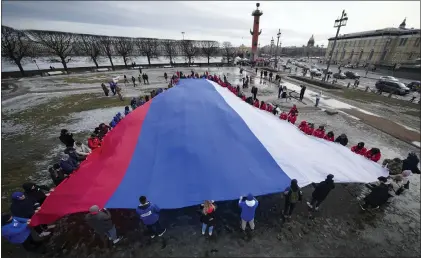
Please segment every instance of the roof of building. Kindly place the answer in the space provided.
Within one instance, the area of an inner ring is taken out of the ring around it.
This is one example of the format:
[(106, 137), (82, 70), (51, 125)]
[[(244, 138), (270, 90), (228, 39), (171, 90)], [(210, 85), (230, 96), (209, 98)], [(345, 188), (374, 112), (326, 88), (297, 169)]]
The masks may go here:
[[(362, 38), (387, 35), (399, 36), (415, 34), (420, 34), (420, 29), (411, 29), (397, 28), (389, 27), (389, 28), (367, 31), (352, 33), (345, 34), (341, 35), (338, 36), (338, 39), (345, 39)], [(332, 37), (327, 40), (334, 40), (334, 37)]]

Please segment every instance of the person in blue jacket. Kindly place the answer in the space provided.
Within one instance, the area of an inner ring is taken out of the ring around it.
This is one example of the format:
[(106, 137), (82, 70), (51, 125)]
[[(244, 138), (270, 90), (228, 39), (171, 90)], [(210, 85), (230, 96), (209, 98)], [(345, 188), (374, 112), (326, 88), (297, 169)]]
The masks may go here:
[(70, 175), (71, 173), (79, 168), (79, 164), (67, 154), (63, 153), (61, 156), (60, 166), (65, 174)]
[(140, 216), (141, 221), (146, 225), (151, 234), (151, 238), (155, 238), (156, 235), (161, 236), (166, 232), (166, 228), (162, 228), (159, 222), (159, 216), (160, 208), (156, 205), (150, 203), (144, 195), (139, 198), (140, 204), (136, 209), (136, 213)]
[(111, 121), (109, 125), (110, 125), (111, 128), (114, 128), (117, 124), (115, 116), (112, 121)]
[(120, 122), (123, 118), (124, 118), (119, 111), (116, 116)]
[(131, 112), (129, 106), (125, 106), (125, 116), (126, 116)]
[(240, 197), (239, 204), (240, 209), (241, 207), (241, 227), (244, 233), (248, 222), (252, 232), (255, 228), (255, 225), (254, 220), (256, 208), (258, 207), (259, 202), (254, 197), (252, 194), (248, 194), (247, 198)]
[(45, 251), (43, 244), (42, 238), (38, 237), (40, 239), (35, 240), (33, 236), (37, 234), (32, 231), (30, 227), (29, 228), (30, 219), (15, 217), (7, 213), (3, 213), (1, 219), (1, 226), (2, 236), (12, 244), (22, 244), (26, 251), (36, 251), (40, 250)]

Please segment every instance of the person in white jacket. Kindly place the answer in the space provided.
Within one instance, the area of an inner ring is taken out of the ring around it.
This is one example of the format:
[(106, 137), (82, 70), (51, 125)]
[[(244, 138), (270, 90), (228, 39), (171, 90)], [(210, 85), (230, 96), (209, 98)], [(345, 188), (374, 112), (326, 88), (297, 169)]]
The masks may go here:
[(86, 157), (91, 153), (91, 149), (79, 141), (76, 141), (74, 147), (77, 154), (81, 156)]

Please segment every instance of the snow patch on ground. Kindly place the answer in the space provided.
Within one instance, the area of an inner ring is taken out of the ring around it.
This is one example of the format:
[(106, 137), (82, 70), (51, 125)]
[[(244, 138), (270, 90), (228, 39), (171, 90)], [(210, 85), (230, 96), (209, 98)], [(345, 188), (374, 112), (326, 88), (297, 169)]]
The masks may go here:
[(57, 130), (60, 130), (60, 128), (66, 128), (70, 131), (74, 133), (89, 131), (93, 131), (100, 123), (104, 123), (108, 124), (118, 112), (124, 114), (124, 106), (119, 107), (115, 107), (103, 109), (97, 109), (79, 112), (77, 113), (73, 113), (69, 115), (69, 120), (72, 123), (66, 124), (62, 124), (58, 126)]
[(26, 125), (13, 123), (15, 122), (8, 120), (6, 121), (2, 121), (1, 126), (2, 138), (4, 134), (5, 135), (10, 136), (17, 135), (25, 133), (28, 128), (28, 126)]
[(412, 142), (412, 144), (418, 147), (421, 147), (421, 143), (417, 141), (413, 141), (415, 142)]
[(59, 158), (58, 157), (61, 152), (64, 151), (65, 148), (63, 144), (59, 144), (52, 148), (49, 152), (44, 158), (44, 159), (35, 163), (36, 171), (35, 175), (30, 176), (30, 180), (42, 185), (50, 185), (52, 182), (49, 174), (48, 167), (53, 165), (55, 163), (59, 162)]
[(403, 127), (408, 130), (420, 133), (420, 131), (416, 129), (410, 127), (395, 121), (394, 120), (395, 123)]
[(360, 121), (360, 119), (359, 118), (349, 114), (343, 111), (339, 110), (338, 112), (339, 112), (347, 116), (356, 120)]

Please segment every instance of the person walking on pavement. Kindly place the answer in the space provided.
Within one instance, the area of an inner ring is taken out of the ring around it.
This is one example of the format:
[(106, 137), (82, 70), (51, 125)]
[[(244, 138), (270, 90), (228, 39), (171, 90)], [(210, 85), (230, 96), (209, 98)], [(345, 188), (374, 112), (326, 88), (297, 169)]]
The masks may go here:
[(279, 83), (278, 90), (278, 100), (280, 98), (283, 91), (283, 86), (280, 84)]
[(101, 85), (101, 86), (104, 92), (105, 96), (108, 96), (109, 95), (109, 91), (110, 91), (103, 82)]
[(160, 238), (166, 231), (166, 228), (162, 228), (159, 221), (160, 213), (160, 209), (157, 205), (153, 204), (150, 203), (144, 195), (139, 198), (140, 204), (136, 209), (136, 213), (140, 216), (140, 218), (143, 223), (148, 229), (151, 235), (151, 238), (155, 238), (157, 234)]
[[(122, 238), (117, 236), (116, 228), (111, 219), (111, 215), (109, 211), (105, 208), (101, 209), (96, 205), (94, 205), (89, 208), (89, 213), (85, 215), (85, 220), (90, 227), (98, 234), (102, 236), (108, 237), (109, 240), (113, 241), (113, 244), (117, 244)], [(104, 243), (107, 240), (103, 237)]]
[(149, 85), (148, 75), (145, 73), (145, 78), (148, 85)]
[(261, 70), (260, 73), (260, 77), (262, 80), (263, 74), (263, 70)]
[(300, 101), (302, 101), (303, 100), (306, 89), (306, 86), (305, 85), (301, 85), (300, 96)]
[(124, 83), (126, 87), (126, 83), (128, 83), (128, 81), (126, 75), (124, 75)]
[(166, 72), (164, 72), (164, 76), (166, 83), (167, 81), (168, 76)]
[(132, 80), (134, 88), (136, 85), (136, 80), (134, 76), (132, 76)]
[(322, 95), (322, 92), (320, 91), (321, 92), (316, 95), (316, 100), (315, 107), (318, 107), (319, 102)]
[(253, 99), (256, 100), (258, 90), (257, 87), (253, 86), (251, 90), (251, 92), (253, 95)]
[(141, 74), (139, 74), (138, 77), (139, 84), (140, 86), (142, 82), (141, 78)]
[(255, 229), (255, 225), (254, 220), (256, 208), (258, 207), (259, 202), (254, 197), (252, 194), (248, 194), (248, 196), (243, 198), (244, 197), (240, 196), (239, 205), (241, 209), (241, 229), (245, 232), (247, 224), (249, 224), (250, 228), (253, 231)]

